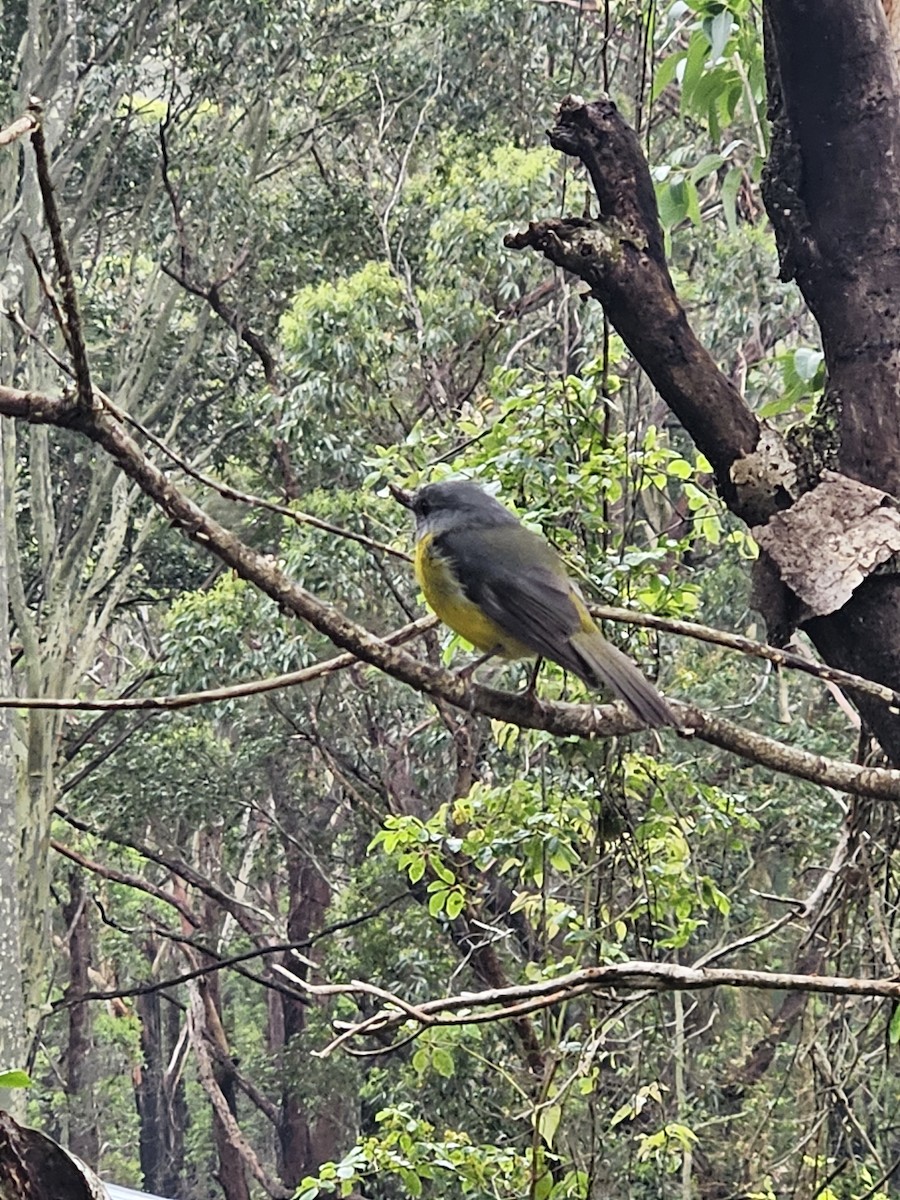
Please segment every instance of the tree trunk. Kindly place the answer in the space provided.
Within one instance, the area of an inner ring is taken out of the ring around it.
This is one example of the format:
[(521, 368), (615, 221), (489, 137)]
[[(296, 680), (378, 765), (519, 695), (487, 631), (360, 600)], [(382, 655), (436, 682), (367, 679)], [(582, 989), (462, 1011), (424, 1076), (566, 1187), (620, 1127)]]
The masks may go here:
[[(178, 1194), (182, 1181), (184, 1113), (180, 1111), (184, 1104), (179, 1054), (171, 1074), (167, 1068), (180, 1041), (180, 1012), (157, 992), (136, 997), (136, 1007), (140, 1020), (143, 1064), (135, 1079), (135, 1099), (140, 1121), (139, 1148), (141, 1169), (144, 1187), (149, 1191), (160, 1196), (174, 1196)], [(169, 1009), (165, 1015), (162, 1010), (163, 1003)]]
[[(307, 1020), (307, 1005), (280, 993), (273, 1001), (280, 1009), (278, 1020), (270, 1026), (270, 1040), (274, 1042), (281, 1036), (280, 1054), (282, 1083), (278, 1127), (280, 1155), (279, 1172), (284, 1183), (293, 1188), (305, 1175), (315, 1174), (321, 1164), (338, 1156), (338, 1133), (346, 1121), (346, 1111), (330, 1111), (319, 1102), (315, 1119), (310, 1117), (309, 1098), (302, 1095), (302, 1059), (309, 1052), (303, 1041)], [(270, 765), (269, 775), (287, 868), (288, 903), (287, 934), (288, 941), (302, 941), (322, 927), (330, 899), (330, 889), (311, 851), (311, 831), (324, 827), (327, 817), (320, 802), (311, 813), (301, 811), (297, 794), (291, 786), (291, 776), (284, 762), (276, 759)], [(306, 970), (287, 954), (285, 963), (292, 971), (305, 976)]]
[[(99, 1158), (99, 1136), (93, 1076), (93, 1009), (90, 1003), (72, 1004), (68, 1011), (69, 1020), (68, 1041), (65, 1060), (68, 1113), (68, 1149), (91, 1167), (97, 1169)], [(92, 954), (92, 942), (87, 893), (82, 872), (74, 867), (69, 873), (69, 898), (63, 906), (69, 951), (69, 993), (74, 995), (85, 994), (89, 989), (89, 970)]]
[[(24, 1068), (27, 1056), (21, 979), (18, 860), (20, 837), (18, 806), (18, 783), (12, 736), (13, 711), (9, 709), (0, 710), (0, 1069)], [(6, 516), (9, 497), (6, 488), (0, 485), (0, 590), (0, 694), (13, 695), (10, 653), (6, 531), (9, 527)], [(21, 1090), (0, 1089), (0, 1108), (13, 1112), (18, 1117), (24, 1116), (25, 1097)], [(12, 431), (5, 427), (0, 432), (0, 462)]]

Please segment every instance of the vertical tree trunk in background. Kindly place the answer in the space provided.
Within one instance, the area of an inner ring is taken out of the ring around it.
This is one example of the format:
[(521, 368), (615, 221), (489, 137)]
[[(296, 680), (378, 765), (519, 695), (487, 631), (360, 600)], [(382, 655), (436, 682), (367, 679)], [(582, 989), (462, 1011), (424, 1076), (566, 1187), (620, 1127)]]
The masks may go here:
[[(301, 1074), (302, 1057), (307, 1051), (303, 1043), (307, 1020), (307, 1006), (280, 993), (273, 1002), (280, 1007), (279, 1019), (270, 1027), (270, 1040), (274, 1042), (281, 1035), (282, 1091), (278, 1132), (280, 1155), (279, 1172), (285, 1184), (293, 1188), (305, 1175), (315, 1174), (322, 1163), (338, 1156), (338, 1133), (343, 1123), (343, 1113), (327, 1112), (319, 1105), (317, 1119), (311, 1120), (307, 1100), (302, 1099)], [(301, 942), (322, 927), (331, 896), (329, 887), (307, 846), (311, 831), (323, 828), (328, 820), (322, 804), (315, 813), (301, 812), (297, 795), (291, 786), (291, 775), (286, 762), (273, 760), (270, 767), (270, 780), (275, 808), (281, 830), (287, 871), (288, 900), (287, 939)], [(294, 972), (305, 975), (304, 968), (288, 955), (284, 963)]]
[[(99, 1164), (99, 1139), (96, 1102), (92, 1072), (93, 1028), (93, 1007), (89, 1002), (69, 1007), (68, 1042), (65, 1059), (66, 1089), (68, 1108), (68, 1131), (67, 1148), (95, 1170)], [(69, 993), (77, 995), (89, 991), (89, 970), (92, 954), (92, 941), (87, 894), (81, 869), (73, 868), (69, 873), (69, 897), (63, 906), (63, 915), (66, 922), (69, 953)]]
[[(183, 1161), (183, 1115), (180, 1111), (183, 1099), (180, 1065), (181, 1054), (176, 1054), (180, 1031), (180, 1012), (158, 992), (136, 997), (136, 1009), (140, 1019), (143, 1064), (135, 1083), (135, 1099), (140, 1121), (139, 1148), (143, 1185), (148, 1191), (161, 1196), (177, 1196), (180, 1190)], [(176, 1059), (170, 1072), (169, 1063)], [(147, 956), (152, 959), (153, 953), (151, 949)]]
[[(12, 738), (13, 710), (0, 710), (0, 1070), (25, 1067), (27, 1050), (24, 1028), (24, 1010), (21, 981), (18, 875), (17, 866), (20, 842), (17, 799), (18, 793), (17, 771)], [(10, 651), (6, 537), (9, 526), (6, 517), (9, 495), (0, 482), (0, 694), (13, 694)], [(0, 1089), (0, 1107), (10, 1110), (20, 1119), (24, 1114), (24, 1092)], [(0, 463), (5, 442), (13, 432), (6, 425), (0, 431)]]
[[(230, 1113), (237, 1117), (236, 1086), (234, 1071), (230, 1069), (230, 1049), (224, 1036), (221, 1020), (221, 1003), (218, 984), (218, 977), (215, 973), (199, 980), (196, 985), (201, 997), (206, 1020), (200, 1035), (209, 1039), (213, 1059), (212, 1071), (215, 1082), (225, 1099)], [(250, 1200), (245, 1161), (215, 1107), (213, 1113), (213, 1132), (218, 1156), (219, 1168), (216, 1174), (227, 1200)]]

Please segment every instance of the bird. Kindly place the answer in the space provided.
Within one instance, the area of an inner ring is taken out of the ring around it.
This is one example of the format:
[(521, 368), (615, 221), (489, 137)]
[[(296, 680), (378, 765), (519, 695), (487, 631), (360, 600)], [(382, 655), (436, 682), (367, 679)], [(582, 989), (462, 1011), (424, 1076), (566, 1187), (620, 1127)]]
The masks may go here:
[(551, 659), (592, 688), (605, 687), (623, 701), (640, 721), (651, 728), (679, 725), (665, 699), (630, 658), (604, 638), (588, 610), (582, 594), (549, 541), (530, 530), (500, 502), (473, 482), (452, 480), (424, 485), (414, 492), (392, 486), (391, 493), (416, 516), (414, 572), (426, 600), (439, 619), (488, 657)]

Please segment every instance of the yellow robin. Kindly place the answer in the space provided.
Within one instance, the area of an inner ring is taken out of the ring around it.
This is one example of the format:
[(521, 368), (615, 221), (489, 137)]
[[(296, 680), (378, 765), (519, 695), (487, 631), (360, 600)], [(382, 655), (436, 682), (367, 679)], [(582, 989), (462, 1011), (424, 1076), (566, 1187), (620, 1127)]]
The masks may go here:
[(558, 554), (546, 540), (527, 529), (508, 509), (473, 483), (452, 481), (426, 485), (412, 494), (397, 488), (390, 489), (416, 516), (415, 574), (429, 605), (443, 622), (483, 653), (510, 659), (546, 657), (579, 677), (588, 687), (606, 687), (624, 702), (641, 721), (654, 728), (678, 723), (663, 697), (626, 655), (605, 639), (590, 614), (576, 584), (570, 579)]

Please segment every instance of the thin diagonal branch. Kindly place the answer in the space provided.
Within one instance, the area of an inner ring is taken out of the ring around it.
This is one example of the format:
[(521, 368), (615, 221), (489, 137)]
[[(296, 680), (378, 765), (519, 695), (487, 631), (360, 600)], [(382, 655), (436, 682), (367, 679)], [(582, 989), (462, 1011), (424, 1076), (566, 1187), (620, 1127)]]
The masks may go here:
[(81, 315), (72, 268), (65, 240), (51, 176), (49, 158), (41, 120), (42, 113), (39, 104), (33, 102), (28, 111), (37, 119), (31, 138), (35, 155), (37, 175), (59, 277), (65, 321), (63, 331), (71, 357), (75, 376), (78, 407), (87, 413), (92, 409), (94, 399), (86, 346), (84, 339)]

